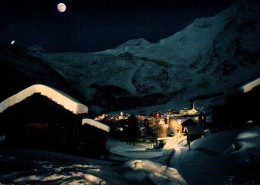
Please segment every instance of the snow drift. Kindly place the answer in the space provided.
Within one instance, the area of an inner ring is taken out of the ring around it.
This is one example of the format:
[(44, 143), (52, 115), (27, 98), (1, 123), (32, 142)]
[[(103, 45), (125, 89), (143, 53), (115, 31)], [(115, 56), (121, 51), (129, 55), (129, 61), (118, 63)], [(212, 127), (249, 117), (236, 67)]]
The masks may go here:
[(184, 179), (186, 179), (188, 184), (226, 184), (259, 184), (260, 182), (259, 174), (260, 154), (260, 147), (259, 143), (260, 139), (260, 129), (258, 125), (254, 127), (242, 130), (232, 130), (221, 132), (207, 136), (207, 137), (196, 140), (191, 144), (191, 151), (187, 148), (179, 148), (174, 156), (171, 160), (171, 166), (174, 166), (182, 175)]
[(122, 164), (115, 162), (111, 162), (103, 161), (57, 153), (33, 150), (0, 150), (0, 183), (7, 184), (79, 184), (116, 185), (149, 184), (168, 184), (185, 185), (186, 181), (181, 176), (176, 169), (146, 160), (133, 160)]

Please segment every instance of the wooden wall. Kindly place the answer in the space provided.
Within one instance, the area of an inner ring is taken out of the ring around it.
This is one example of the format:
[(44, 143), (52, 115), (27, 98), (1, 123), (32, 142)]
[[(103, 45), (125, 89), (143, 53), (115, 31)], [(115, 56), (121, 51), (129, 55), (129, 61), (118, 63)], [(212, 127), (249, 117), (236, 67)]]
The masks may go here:
[(0, 127), (4, 129), (6, 133), (6, 140), (8, 144), (14, 145), (20, 147), (42, 148), (47, 149), (65, 149), (75, 147), (79, 141), (79, 131), (81, 124), (81, 120), (82, 116), (78, 116), (67, 110), (61, 106), (54, 102), (48, 98), (39, 94), (35, 94), (23, 101), (9, 108), (1, 114), (1, 118)]

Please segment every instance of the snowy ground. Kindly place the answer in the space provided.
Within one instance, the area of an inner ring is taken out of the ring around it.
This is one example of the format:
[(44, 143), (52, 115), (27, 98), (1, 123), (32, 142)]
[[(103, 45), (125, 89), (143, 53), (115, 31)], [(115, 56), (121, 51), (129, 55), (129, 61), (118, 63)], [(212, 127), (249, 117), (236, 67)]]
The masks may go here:
[(191, 149), (189, 152), (188, 148), (176, 148), (175, 156), (171, 158), (171, 166), (176, 168), (188, 182), (188, 184), (217, 184), (215, 185), (224, 184), (260, 184), (260, 170), (259, 166), (260, 162), (260, 125), (252, 128), (244, 130), (231, 130), (217, 133), (194, 141), (191, 145)]
[(83, 184), (92, 185), (96, 184), (100, 185), (109, 184), (113, 185), (152, 184), (187, 184), (181, 176), (176, 169), (146, 160), (131, 160), (127, 162), (111, 162), (78, 157), (50, 152), (23, 150), (0, 150), (0, 184)]
[(155, 149), (153, 143), (151, 142), (136, 142), (135, 145), (131, 145), (126, 143), (127, 142), (117, 140), (112, 138), (109, 138), (107, 142), (107, 147), (110, 154), (108, 157), (112, 160), (123, 161), (134, 159), (148, 159), (152, 161), (167, 165), (168, 160), (173, 156), (178, 143), (182, 140), (186, 140), (186, 136), (180, 136), (179, 138), (175, 137), (170, 137), (165, 140), (165, 146), (159, 149)]
[(127, 142), (117, 140), (110, 138), (109, 139), (107, 142), (107, 146), (109, 151), (111, 155), (108, 157), (115, 160), (140, 159), (149, 159), (156, 158), (160, 157), (167, 156), (173, 152), (173, 149), (166, 150), (160, 149), (154, 149), (153, 144), (151, 143), (140, 142), (136, 142), (134, 146), (126, 143)]
[(156, 150), (149, 149), (150, 144), (138, 143), (134, 146), (112, 139), (108, 140), (108, 147), (110, 151), (115, 153), (111, 156), (115, 157), (113, 161), (98, 160), (44, 151), (26, 150), (8, 150), (0, 149), (0, 184), (102, 184), (124, 184), (186, 184), (229, 185), (260, 184), (260, 126), (256, 126), (252, 128), (241, 130), (232, 130), (216, 133), (197, 140), (191, 143), (191, 150), (184, 146), (186, 140), (179, 140), (173, 144), (174, 150)]

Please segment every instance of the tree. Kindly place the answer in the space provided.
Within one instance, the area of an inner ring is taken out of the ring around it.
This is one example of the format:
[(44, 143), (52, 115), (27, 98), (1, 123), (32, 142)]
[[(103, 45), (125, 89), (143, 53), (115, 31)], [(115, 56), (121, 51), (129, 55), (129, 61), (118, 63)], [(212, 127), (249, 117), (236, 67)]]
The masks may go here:
[(130, 116), (128, 120), (128, 138), (131, 145), (131, 142), (134, 146), (137, 137), (139, 136), (139, 131), (138, 122), (137, 118), (133, 115), (130, 115)]

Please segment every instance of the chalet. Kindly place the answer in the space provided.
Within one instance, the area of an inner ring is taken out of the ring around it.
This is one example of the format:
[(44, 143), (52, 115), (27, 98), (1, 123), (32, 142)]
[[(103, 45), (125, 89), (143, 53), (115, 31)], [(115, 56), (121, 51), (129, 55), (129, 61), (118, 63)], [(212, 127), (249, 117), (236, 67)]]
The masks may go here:
[(247, 126), (247, 123), (259, 124), (260, 120), (259, 108), (260, 102), (259, 93), (260, 95), (260, 77), (257, 78), (225, 92), (224, 96), (225, 100), (225, 104), (221, 106), (216, 106), (212, 107), (212, 115), (214, 123), (219, 127), (223, 128), (228, 127), (230, 128), (235, 127), (243, 127)]
[(189, 119), (185, 121), (182, 124), (182, 133), (185, 133), (189, 136), (189, 140), (192, 141), (196, 139), (201, 138), (204, 133), (203, 127), (199, 125), (200, 124), (192, 119)]
[(82, 139), (82, 134), (87, 135), (89, 134), (99, 136), (100, 130), (104, 130), (104, 126), (100, 129), (96, 124), (93, 129), (88, 130), (84, 129), (85, 133), (82, 132), (83, 129), (82, 120), (88, 113), (88, 107), (87, 107), (66, 94), (55, 89), (41, 84), (37, 84), (27, 88), (12, 96), (0, 103), (0, 128), (6, 136), (6, 144), (10, 146), (45, 149), (63, 151), (70, 151), (72, 152), (78, 150), (80, 144)]
[(80, 139), (81, 143), (80, 147), (80, 152), (89, 156), (95, 157), (98, 156), (105, 155), (106, 153), (106, 143), (107, 135), (110, 131), (110, 127), (104, 124), (97, 121), (91, 119), (85, 118), (86, 119), (82, 119), (82, 127), (80, 133)]

